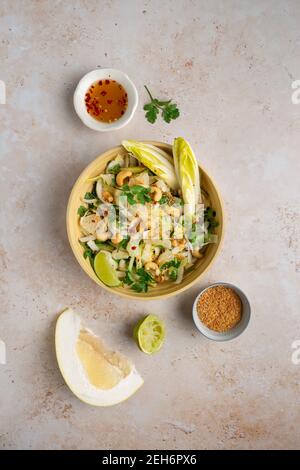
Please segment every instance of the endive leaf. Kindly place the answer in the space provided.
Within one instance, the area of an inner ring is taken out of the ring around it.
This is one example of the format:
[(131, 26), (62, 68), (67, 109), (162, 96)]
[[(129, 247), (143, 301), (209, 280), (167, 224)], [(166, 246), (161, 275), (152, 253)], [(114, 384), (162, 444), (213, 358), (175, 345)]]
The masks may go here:
[(176, 173), (182, 192), (184, 203), (190, 205), (190, 210), (194, 212), (198, 203), (200, 203), (200, 180), (198, 164), (192, 149), (188, 142), (181, 137), (174, 139), (173, 148), (174, 165)]
[(141, 142), (130, 140), (123, 140), (122, 144), (128, 152), (131, 152), (135, 157), (135, 158), (148, 168), (155, 174), (168, 184), (170, 188), (174, 189), (178, 189), (179, 186), (172, 161), (170, 157), (167, 153), (155, 146)]

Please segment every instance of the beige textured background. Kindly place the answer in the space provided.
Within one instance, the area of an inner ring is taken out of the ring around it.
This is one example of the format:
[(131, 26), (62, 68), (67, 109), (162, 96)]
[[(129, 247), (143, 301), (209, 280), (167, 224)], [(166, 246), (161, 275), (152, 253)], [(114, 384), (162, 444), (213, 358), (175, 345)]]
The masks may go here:
[[(292, 341), (300, 339), (299, 300), (299, 181), (300, 107), (291, 103), (291, 83), (300, 77), (300, 4), (299, 0), (153, 1), (4, 1), (0, 5), (0, 78), (7, 84), (7, 104), (0, 106), (1, 206), (1, 296), (0, 337), (7, 345), (7, 366), (0, 365), (0, 447), (45, 449), (108, 448), (186, 449), (195, 448), (300, 448), (299, 367), (291, 363)], [(70, 190), (79, 173), (95, 156), (126, 138), (163, 140), (169, 143), (177, 135), (188, 137), (202, 163), (215, 178), (225, 201), (227, 225), (223, 250), (214, 266), (196, 286), (186, 293), (167, 301), (132, 302), (110, 295), (89, 280), (74, 259), (67, 242), (65, 227), (65, 209)], [(96, 409), (81, 403), (67, 389), (57, 368), (53, 348), (53, 330), (57, 314), (64, 306), (73, 306), (93, 329), (134, 360), (145, 381), (143, 388), (125, 404), (108, 409)], [(120, 131), (100, 135), (84, 127), (75, 114), (72, 105), (72, 94), (77, 81), (88, 71), (101, 65), (125, 70), (136, 83), (140, 96), (140, 105), (131, 125)], [(196, 332), (191, 319), (191, 304), (200, 287), (219, 279), (235, 283), (249, 295), (254, 312), (248, 330), (237, 340), (224, 344), (209, 343)], [(138, 351), (130, 336), (132, 326), (141, 314), (155, 312), (165, 320), (168, 334), (164, 349), (155, 357), (147, 357)], [(143, 117), (142, 105), (146, 99), (143, 84), (148, 84), (155, 95), (175, 98), (181, 110), (181, 118), (169, 125), (159, 121), (152, 127)]]

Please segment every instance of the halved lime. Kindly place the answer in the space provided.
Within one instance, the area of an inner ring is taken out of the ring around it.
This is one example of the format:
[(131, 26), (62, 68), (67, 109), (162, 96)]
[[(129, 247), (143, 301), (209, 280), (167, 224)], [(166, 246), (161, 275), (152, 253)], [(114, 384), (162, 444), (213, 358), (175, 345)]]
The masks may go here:
[(111, 257), (110, 253), (101, 251), (95, 256), (94, 263), (94, 269), (96, 274), (103, 283), (110, 287), (115, 287), (120, 285), (120, 281), (117, 275), (116, 271), (112, 265), (110, 257)]
[(163, 323), (157, 316), (150, 314), (143, 319), (138, 322), (134, 329), (133, 335), (139, 347), (144, 353), (149, 354), (159, 351), (164, 341), (165, 335), (165, 327)]

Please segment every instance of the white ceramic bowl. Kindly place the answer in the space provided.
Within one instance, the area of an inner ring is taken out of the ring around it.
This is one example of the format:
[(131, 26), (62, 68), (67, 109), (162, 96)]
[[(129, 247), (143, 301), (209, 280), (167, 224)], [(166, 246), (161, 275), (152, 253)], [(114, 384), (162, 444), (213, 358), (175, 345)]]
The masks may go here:
[[(233, 339), (237, 337), (245, 330), (248, 325), (250, 318), (251, 313), (251, 309), (250, 304), (245, 294), (237, 287), (229, 283), (220, 282), (211, 285), (206, 288), (202, 290), (196, 298), (193, 305), (193, 319), (196, 326), (199, 331), (210, 340), (219, 341), (227, 341)], [(236, 326), (229, 330), (225, 332), (220, 333), (210, 329), (201, 321), (198, 315), (197, 308), (197, 304), (202, 294), (209, 289), (218, 286), (222, 286), (230, 288), (235, 291), (240, 298), (242, 303), (242, 317), (240, 321)]]
[[(138, 95), (136, 87), (127, 75), (120, 70), (109, 68), (103, 68), (94, 70), (86, 74), (79, 82), (74, 93), (74, 97), (73, 99), (75, 110), (79, 117), (86, 126), (94, 130), (103, 132), (120, 129), (130, 122), (138, 105)], [(85, 94), (93, 83), (102, 79), (108, 79), (115, 80), (123, 86), (128, 95), (128, 103), (127, 108), (123, 116), (115, 122), (107, 123), (98, 121), (91, 116), (87, 111), (85, 101)]]

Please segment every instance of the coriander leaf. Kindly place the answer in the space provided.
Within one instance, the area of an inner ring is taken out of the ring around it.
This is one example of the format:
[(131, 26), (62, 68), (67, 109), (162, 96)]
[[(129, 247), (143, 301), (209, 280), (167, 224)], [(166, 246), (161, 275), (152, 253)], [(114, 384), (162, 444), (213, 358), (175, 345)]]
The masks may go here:
[(150, 188), (145, 188), (144, 186), (140, 185), (134, 185), (129, 188), (130, 190), (133, 194), (148, 193), (150, 192)]
[(151, 201), (150, 192), (150, 188), (146, 188), (142, 186), (133, 186), (132, 191), (134, 195), (135, 193), (138, 201), (139, 202), (144, 205), (146, 202), (150, 202)]
[(168, 197), (165, 195), (163, 195), (159, 201), (159, 204), (164, 205), (162, 204), (167, 204), (168, 202)]
[(161, 269), (167, 269), (172, 267), (177, 268), (180, 266), (180, 260), (179, 260), (176, 258), (172, 260), (163, 264), (161, 267)]
[(128, 285), (129, 285), (133, 284), (134, 280), (130, 272), (128, 271), (127, 271), (123, 280), (124, 283)]
[(81, 205), (78, 209), (77, 212), (77, 214), (81, 217), (85, 214), (88, 209), (85, 207)]
[(147, 103), (149, 104), (145, 104), (143, 108), (145, 111), (151, 111), (152, 109), (156, 109), (155, 104), (156, 103), (151, 104), (153, 103)]
[(151, 274), (147, 272), (144, 268), (140, 268), (136, 270), (136, 275), (138, 278), (131, 286), (132, 289), (138, 292), (147, 292), (148, 290), (148, 286), (149, 284), (153, 284), (155, 282), (154, 279)]
[(143, 108), (146, 112), (145, 116), (148, 121), (153, 124), (156, 120), (159, 113), (161, 110), (161, 115), (165, 122), (169, 123), (170, 121), (175, 119), (179, 117), (180, 113), (176, 103), (172, 103), (172, 100), (159, 100), (153, 97), (145, 84), (145, 88), (150, 98), (150, 103), (145, 104)]
[(108, 173), (112, 174), (116, 174), (120, 171), (121, 167), (120, 164), (115, 164), (115, 165), (110, 168), (109, 167)]
[(126, 193), (127, 199), (129, 204), (131, 205), (135, 205), (136, 203), (136, 202), (132, 194), (130, 193)]
[(88, 247), (86, 243), (82, 242), (79, 241), (79, 242), (82, 246), (84, 248), (84, 252), (83, 253), (84, 259), (86, 259), (88, 258), (93, 269), (94, 267), (94, 258), (95, 256), (92, 250)]
[(146, 202), (150, 202), (151, 201), (151, 197), (149, 195), (142, 193), (140, 194), (138, 194), (137, 197), (138, 202), (139, 202), (144, 205)]
[(148, 272), (143, 268), (138, 268), (140, 269), (137, 269), (136, 273), (139, 277), (142, 280), (146, 282), (151, 283), (155, 282), (155, 281), (151, 274)]
[(169, 271), (169, 276), (172, 281), (176, 281), (177, 279), (178, 273), (178, 269), (174, 268), (171, 268)]
[(212, 218), (214, 216), (214, 212), (212, 208), (211, 207), (207, 207), (205, 210), (205, 215), (208, 220)]
[(147, 111), (145, 115), (146, 119), (152, 124), (156, 121), (159, 110), (155, 105), (149, 104), (144, 106), (144, 110)]
[(90, 200), (88, 199), (93, 199), (97, 198), (96, 195), (91, 192), (86, 192), (84, 198), (85, 199)]
[(137, 195), (136, 196), (138, 201), (139, 202), (144, 205), (146, 202), (150, 202), (151, 200), (151, 198), (149, 194), (150, 192), (150, 188), (146, 188), (142, 186), (133, 186), (132, 189), (132, 193)]
[(207, 207), (204, 212), (204, 221), (207, 222), (208, 226), (207, 227), (208, 233), (211, 234), (214, 230), (217, 226), (218, 228), (219, 223), (216, 219), (216, 213), (211, 207)]
[(130, 238), (128, 237), (127, 237), (123, 239), (118, 245), (119, 248), (126, 249), (128, 243)]
[(127, 185), (123, 185), (122, 188), (121, 188), (127, 198), (127, 200), (130, 205), (134, 205), (135, 204), (135, 200), (131, 192), (130, 187), (126, 184)]
[(143, 281), (139, 281), (141, 282), (135, 282), (135, 283), (131, 285), (131, 288), (137, 292), (141, 293), (142, 292), (147, 292), (148, 290), (148, 284)]
[(170, 105), (166, 105), (162, 112), (162, 116), (165, 122), (169, 123), (172, 120), (174, 120), (179, 117), (180, 113), (178, 109), (176, 104), (168, 104)]
[(89, 248), (86, 248), (83, 254), (84, 258), (86, 259), (87, 257), (92, 258), (94, 257), (93, 251)]
[(141, 202), (139, 203), (144, 204), (147, 202), (151, 201), (150, 194), (149, 196), (150, 190), (150, 188), (146, 188), (143, 186), (139, 185), (135, 185), (131, 187), (127, 186), (129, 185), (125, 185), (121, 188), (127, 197), (128, 202), (131, 206), (132, 205), (136, 204), (135, 195), (137, 199), (137, 202)]

